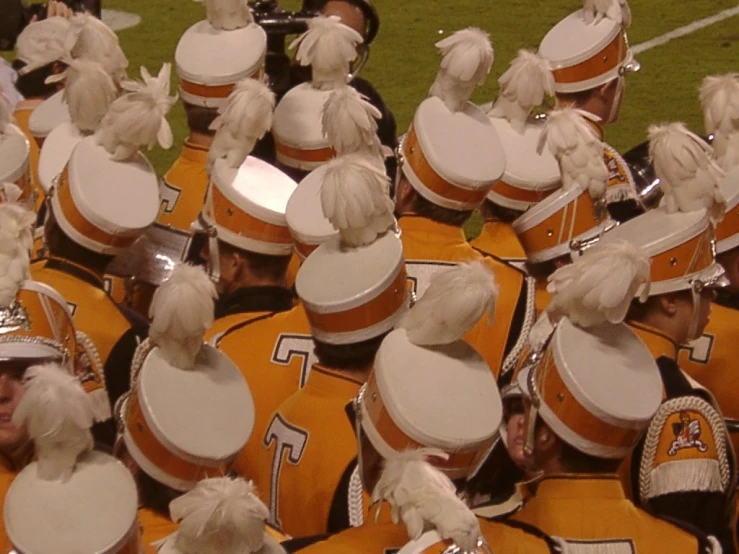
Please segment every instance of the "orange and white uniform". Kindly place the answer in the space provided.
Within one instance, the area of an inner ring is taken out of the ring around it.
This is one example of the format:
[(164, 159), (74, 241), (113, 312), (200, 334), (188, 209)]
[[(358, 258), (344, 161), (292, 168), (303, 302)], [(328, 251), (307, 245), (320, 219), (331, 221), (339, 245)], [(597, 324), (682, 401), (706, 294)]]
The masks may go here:
[(305, 385), (312, 366), (318, 361), (313, 352), (314, 346), (304, 309), (300, 305), (288, 311), (260, 316), (229, 328), (213, 343), (236, 364), (249, 385), (255, 404), (255, 422), (251, 437), (233, 465), (233, 470), (239, 475), (252, 480), (257, 473), (257, 460), (266, 428), (275, 410), (292, 394)]
[(366, 517), (369, 504), (354, 462), (357, 457), (357, 441), (352, 424), (345, 411), (346, 407), (358, 393), (362, 382), (350, 374), (314, 365), (304, 388), (291, 395), (273, 415), (262, 437), (255, 483), (270, 511), (270, 522), (294, 538), (322, 534), (348, 527), (352, 517), (359, 515)]
[(208, 147), (193, 143), (186, 139), (179, 157), (161, 180), (160, 187), (161, 206), (155, 224), (190, 235), (192, 222), (196, 220), (203, 206), (209, 181), (206, 164), (207, 165)]
[(650, 553), (694, 553), (712, 551), (705, 538), (699, 537), (657, 518), (638, 508), (626, 498), (619, 480), (616, 475), (554, 475), (543, 479), (539, 485), (535, 496), (528, 501), (523, 508), (511, 517), (511, 521), (530, 525), (553, 537), (562, 538), (575, 552), (579, 548), (588, 551), (599, 552), (607, 547), (609, 552)]
[(528, 279), (524, 272), (502, 261), (484, 256), (470, 245), (465, 239), (463, 230), (458, 227), (438, 223), (426, 218), (413, 215), (404, 215), (399, 220), (408, 277), (415, 294), (420, 297), (425, 291), (432, 276), (440, 270), (460, 263), (484, 259), (494, 273), (500, 292), (496, 305), (495, 322), (490, 327), (485, 316), (464, 338), (482, 355), (497, 377), (512, 369), (525, 339), (521, 334), (525, 322), (534, 319), (534, 296), (533, 281)]
[(519, 240), (510, 223), (496, 220), (490, 220), (484, 222), (480, 235), (469, 243), (476, 249), (480, 251), (484, 254), (497, 258), (518, 268), (523, 268), (526, 261), (526, 254)]
[(141, 546), (145, 554), (157, 554), (158, 548), (154, 545), (177, 531), (178, 525), (174, 523), (167, 517), (149, 508), (143, 507), (138, 509), (138, 516), (142, 531), (141, 536)]

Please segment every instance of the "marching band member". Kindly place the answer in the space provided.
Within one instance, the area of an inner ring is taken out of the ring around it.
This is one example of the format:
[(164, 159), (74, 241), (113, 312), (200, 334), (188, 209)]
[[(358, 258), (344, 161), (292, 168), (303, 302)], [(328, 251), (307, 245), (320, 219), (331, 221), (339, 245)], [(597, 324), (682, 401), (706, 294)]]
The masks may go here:
[(651, 260), (651, 286), (643, 292), (645, 303), (634, 301), (627, 320), (650, 349), (659, 366), (665, 398), (633, 456), (631, 476), (635, 499), (650, 511), (689, 523), (718, 538), (726, 552), (734, 551), (728, 525), (734, 509), (735, 461), (727, 429), (718, 406), (711, 393), (689, 378), (677, 363), (679, 346), (700, 337), (708, 323), (714, 291), (727, 283), (724, 271), (714, 258), (715, 223), (723, 217), (726, 204), (717, 182), (723, 173), (711, 158), (709, 146), (679, 123), (650, 127), (650, 152), (665, 195), (662, 206), (621, 225), (604, 236), (603, 241), (628, 240), (643, 250)]
[[(505, 163), (504, 152), (494, 127), (483, 111), (468, 100), (475, 87), (487, 76), (493, 62), (493, 51), (488, 35), (479, 29), (470, 28), (457, 32), (436, 44), (442, 55), (441, 66), (428, 98), (417, 108), (410, 129), (403, 142), (400, 177), (396, 191), (396, 213), (400, 214), (399, 220), (409, 277), (417, 297), (422, 297), (432, 276), (441, 269), (463, 262), (484, 259), (483, 255), (467, 243), (462, 226), (504, 173)], [(504, 375), (514, 367), (523, 339), (522, 332), (528, 320), (533, 319), (533, 289), (529, 288), (524, 272), (505, 263), (488, 257), (486, 261), (493, 270), (502, 292), (496, 324), (491, 328), (482, 320), (466, 339), (481, 352), (496, 376)]]
[[(271, 523), (290, 535), (297, 537), (337, 531), (362, 522), (367, 508), (354, 462), (357, 454), (352, 428), (344, 410), (366, 380), (383, 337), (392, 329), (409, 302), (402, 245), (396, 233), (386, 175), (380, 159), (354, 154), (337, 158), (327, 164), (320, 193), (323, 213), (339, 233), (322, 244), (306, 258), (298, 273), (296, 289), (309, 323), (317, 361), (312, 367), (304, 387), (285, 400), (273, 415), (262, 437), (255, 483), (269, 501)], [(285, 450), (290, 452), (285, 463)]]
[(15, 200), (22, 203), (31, 209), (35, 206), (36, 194), (33, 184), (31, 173), (30, 154), (30, 147), (29, 142), (20, 129), (12, 123), (10, 105), (3, 91), (0, 87), (0, 182), (14, 184), (19, 188), (20, 196)]
[(254, 405), (249, 388), (239, 371), (228, 358), (203, 342), (205, 332), (213, 322), (214, 286), (202, 268), (179, 265), (155, 293), (151, 308), (153, 318), (148, 339), (138, 347), (131, 370), (131, 390), (115, 405), (119, 431), (116, 452), (133, 473), (139, 488), (141, 507), (139, 514), (143, 527), (143, 541), (147, 554), (156, 552), (155, 543), (171, 534), (177, 527), (169, 518), (168, 506), (172, 500), (191, 490), (204, 478), (225, 476), (251, 433), (254, 417)]
[[(542, 40), (539, 47), (539, 55), (550, 63), (554, 76), (557, 107), (571, 106), (581, 110), (586, 122), (597, 134), (600, 141), (604, 140), (603, 126), (618, 121), (626, 85), (625, 75), (639, 70), (640, 66), (629, 46), (627, 32), (631, 22), (631, 12), (626, 0), (584, 0), (583, 8), (569, 15), (555, 25)], [(645, 211), (639, 200), (629, 168), (618, 152), (603, 141), (603, 156), (609, 172), (606, 200), (612, 217), (618, 221), (624, 221)]]
[(539, 148), (545, 122), (532, 116), (532, 110), (544, 103), (546, 97), (554, 95), (554, 81), (549, 64), (535, 54), (522, 49), (499, 80), (500, 93), (488, 115), (502, 143), (506, 161), (505, 172), (499, 181), (495, 183), (480, 208), (484, 221), (481, 235), (471, 242), (472, 246), (486, 254), (496, 257), (520, 267), (526, 261), (526, 254), (510, 223), (561, 186), (560, 171), (555, 158), (548, 149)]
[(535, 494), (512, 518), (513, 522), (534, 527), (562, 541), (562, 551), (576, 550), (584, 543), (596, 553), (622, 549), (632, 552), (721, 552), (717, 541), (698, 532), (686, 532), (638, 508), (626, 497), (616, 471), (650, 426), (662, 400), (662, 383), (659, 370), (648, 348), (623, 321), (634, 296), (652, 278), (648, 256), (626, 240), (612, 240), (593, 246), (572, 264), (557, 271), (552, 277), (553, 299), (532, 339), (532, 354), (527, 365), (518, 375), (518, 384), (525, 398), (526, 453), (529, 464), (544, 472)]

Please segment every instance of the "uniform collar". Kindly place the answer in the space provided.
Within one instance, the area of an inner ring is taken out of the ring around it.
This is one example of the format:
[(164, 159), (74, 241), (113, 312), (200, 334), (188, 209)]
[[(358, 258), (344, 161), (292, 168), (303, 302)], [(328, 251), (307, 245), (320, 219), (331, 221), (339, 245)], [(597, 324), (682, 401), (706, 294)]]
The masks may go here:
[(184, 146), (181, 153), (182, 158), (197, 164), (206, 164), (209, 150), (208, 146), (193, 143), (188, 138), (184, 142)]
[(464, 230), (460, 227), (440, 223), (425, 217), (414, 214), (401, 215), (398, 221), (400, 228), (403, 233), (416, 233), (426, 235), (436, 235), (454, 242), (467, 242), (465, 237)]
[(592, 499), (614, 499), (621, 500), (626, 498), (623, 488), (618, 475), (614, 474), (601, 475), (597, 474), (559, 474), (544, 477), (540, 482), (532, 502), (536, 500)]
[(655, 359), (657, 359), (663, 356), (672, 360), (677, 361), (679, 347), (676, 342), (662, 331), (641, 322), (627, 321), (628, 325), (632, 328), (647, 346)]
[(287, 288), (275, 286), (256, 286), (254, 287), (244, 287), (220, 296), (216, 302), (215, 311), (216, 318), (220, 318), (241, 313), (266, 312), (281, 312), (289, 310), (293, 307), (294, 294)]
[(604, 131), (602, 125), (594, 121), (589, 118), (584, 118), (587, 124), (595, 131), (596, 135), (601, 142), (604, 141)]
[(75, 277), (96, 287), (104, 290), (104, 282), (102, 278), (92, 270), (68, 260), (56, 257), (49, 257), (45, 262), (44, 267), (62, 272)]
[(349, 397), (353, 397), (364, 383), (351, 373), (329, 368), (320, 364), (313, 364), (311, 371), (305, 387), (317, 388), (334, 391), (340, 393), (346, 392)]

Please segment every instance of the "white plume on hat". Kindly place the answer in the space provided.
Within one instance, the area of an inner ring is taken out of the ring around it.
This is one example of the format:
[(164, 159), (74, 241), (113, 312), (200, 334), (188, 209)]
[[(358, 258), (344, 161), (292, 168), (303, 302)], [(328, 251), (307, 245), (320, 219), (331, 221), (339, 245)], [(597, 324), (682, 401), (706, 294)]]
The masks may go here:
[(161, 284), (154, 294), (149, 311), (152, 320), (149, 332), (149, 339), (161, 349), (162, 357), (173, 366), (183, 369), (191, 369), (202, 346), (205, 332), (214, 323), (214, 302), (217, 295), (215, 286), (202, 267), (179, 263), (173, 270), (169, 278)]
[(346, 85), (338, 88), (332, 92), (324, 104), (322, 112), (322, 120), (323, 134), (327, 137), (329, 142), (339, 156), (356, 153), (365, 154), (369, 156), (375, 156), (381, 160), (386, 156), (377, 134), (378, 125), (377, 120), (382, 118), (382, 113), (361, 94), (351, 86)]
[(16, 203), (21, 201), (21, 197), (23, 194), (23, 190), (14, 183), (6, 182), (0, 182), (0, 204), (5, 203)]
[(72, 58), (81, 58), (99, 62), (117, 85), (127, 78), (126, 77), (126, 69), (129, 63), (120, 46), (119, 40), (115, 32), (102, 21), (88, 13), (77, 13), (71, 19), (71, 33), (75, 41), (70, 51)]
[(499, 291), (492, 271), (481, 260), (457, 265), (434, 274), (425, 293), (403, 316), (397, 326), (406, 330), (408, 338), (414, 344), (425, 346), (450, 344), (459, 340), (487, 313), (488, 321), (492, 323)]
[(592, 199), (600, 199), (606, 194), (609, 172), (604, 159), (604, 146), (587, 120), (597, 122), (596, 117), (582, 110), (570, 107), (550, 111), (539, 145), (540, 153), (545, 143), (559, 163), (562, 179), (563, 190), (569, 190), (578, 185), (589, 191)]
[(94, 132), (97, 128), (113, 102), (118, 95), (118, 89), (110, 76), (100, 64), (95, 61), (80, 58), (65, 60), (68, 66), (62, 73), (50, 76), (46, 79), (46, 83), (64, 81), (63, 100), (67, 103), (72, 121), (80, 131), (89, 132)]
[(247, 0), (195, 0), (205, 5), (208, 21), (215, 29), (224, 30), (233, 30), (243, 28), (253, 22), (253, 17), (247, 3)]
[(646, 300), (649, 291), (650, 263), (648, 256), (636, 246), (625, 240), (606, 243), (599, 243), (588, 249), (573, 263), (560, 268), (550, 276), (547, 289), (553, 296), (547, 311), (553, 317), (565, 316), (580, 327), (590, 327), (608, 322), (614, 324), (623, 322), (631, 303), (639, 288), (646, 284), (641, 295), (642, 300)]
[(698, 136), (688, 130), (683, 123), (674, 122), (662, 125), (653, 125), (649, 127), (649, 152), (652, 159), (656, 176), (661, 180), (661, 188), (665, 194), (660, 205), (665, 206), (667, 213), (688, 212), (707, 208), (714, 224), (723, 218), (726, 202), (717, 183), (723, 176), (723, 172), (713, 160), (711, 147)]
[(219, 108), (219, 115), (209, 128), (216, 131), (214, 139), (209, 151), (208, 158), (210, 166), (219, 158), (226, 158), (229, 167), (238, 168), (252, 151), (257, 141), (262, 138), (271, 127), (275, 103), (275, 95), (266, 84), (261, 81), (250, 78), (245, 78), (238, 82), (233, 91), (229, 96), (225, 105)]
[(120, 161), (128, 160), (136, 154), (140, 147), (147, 146), (151, 149), (157, 143), (166, 150), (173, 145), (173, 135), (166, 116), (170, 108), (177, 101), (177, 96), (169, 97), (170, 86), (171, 64), (164, 63), (157, 77), (152, 77), (145, 67), (141, 67), (142, 82), (129, 80), (122, 83), (123, 90), (128, 91), (113, 102), (103, 119), (96, 133), (97, 140), (111, 155), (113, 160)]
[(30, 253), (33, 246), (33, 230), (36, 220), (35, 213), (16, 203), (5, 202), (0, 204), (0, 309), (9, 307), (15, 300), (21, 284), (29, 277)]
[(442, 57), (440, 67), (435, 80), (430, 89), (429, 95), (441, 98), (450, 111), (455, 112), (461, 111), (469, 99), (476, 86), (482, 84), (491, 70), (494, 58), (494, 51), (488, 34), (478, 28), (470, 27), (459, 31), (435, 44), (439, 50)]
[(708, 76), (704, 79), (700, 89), (700, 98), (704, 112), (704, 120), (706, 132), (713, 135), (712, 147), (719, 166), (725, 171), (729, 171), (739, 165), (739, 74), (732, 73), (726, 75)]
[(331, 90), (347, 84), (351, 63), (358, 57), (357, 48), (363, 41), (362, 36), (355, 30), (341, 23), (337, 16), (326, 17), (319, 15), (308, 21), (308, 30), (293, 41), (290, 46), (290, 50), (298, 46), (296, 60), (303, 66), (312, 66), (312, 86), (320, 90)]
[(326, 165), (321, 190), (321, 203), (324, 215), (339, 232), (343, 243), (348, 246), (355, 247), (371, 244), (379, 236), (395, 225), (394, 205), (389, 195), (389, 181), (384, 168), (379, 166), (373, 158), (360, 154), (351, 154), (330, 160)]
[(68, 56), (71, 45), (69, 37), (70, 29), (70, 23), (68, 19), (58, 16), (53, 16), (43, 20), (30, 23), (20, 34), (17, 39), (16, 46), (17, 52), (15, 56), (26, 64), (18, 73), (22, 75), (33, 71), (54, 62), (59, 61)]
[(87, 394), (75, 376), (71, 375), (56, 363), (30, 367), (26, 372), (24, 379), (24, 393), (12, 416), (12, 423), (18, 427), (25, 426), (30, 437), (35, 442), (35, 451), (38, 461), (38, 475), (41, 479), (67, 482), (72, 475), (79, 455), (91, 450), (94, 444), (90, 429), (93, 424), (94, 416), (92, 404)]
[(499, 95), (488, 115), (508, 120), (516, 131), (523, 134), (528, 119), (533, 109), (543, 103), (546, 96), (554, 96), (554, 78), (550, 62), (537, 54), (526, 50), (520, 50), (505, 73), (498, 80), (500, 87)]
[(608, 18), (614, 21), (621, 23), (626, 27), (629, 27), (631, 23), (631, 11), (627, 0), (583, 0), (583, 10), (584, 18), (587, 23), (597, 23), (604, 18)]
[(261, 550), (265, 541), (265, 522), (269, 515), (269, 511), (262, 501), (256, 496), (252, 482), (239, 478), (222, 477), (203, 479), (190, 491), (170, 503), (170, 517), (180, 525), (175, 540), (176, 549), (183, 554), (217, 553), (222, 554), (242, 554), (255, 553)]
[(433, 529), (437, 531), (442, 538), (451, 540), (464, 552), (474, 552), (481, 535), (477, 518), (457, 495), (455, 486), (449, 478), (425, 460), (431, 456), (447, 459), (449, 455), (437, 449), (425, 448), (395, 455), (384, 462), (384, 469), (372, 494), (372, 502), (387, 501), (390, 506), (393, 522), (397, 524), (402, 520), (411, 539), (416, 540), (426, 531)]

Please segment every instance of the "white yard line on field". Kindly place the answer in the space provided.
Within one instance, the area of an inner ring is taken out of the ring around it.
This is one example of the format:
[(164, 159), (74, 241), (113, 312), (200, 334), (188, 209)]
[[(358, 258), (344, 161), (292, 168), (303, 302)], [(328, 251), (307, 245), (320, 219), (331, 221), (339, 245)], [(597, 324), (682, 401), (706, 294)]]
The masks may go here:
[(674, 39), (682, 37), (693, 33), (699, 30), (730, 18), (739, 15), (739, 5), (725, 10), (724, 10), (712, 16), (699, 20), (693, 22), (685, 26), (673, 30), (660, 36), (654, 38), (634, 46), (631, 50), (635, 55), (658, 46), (664, 45)]

